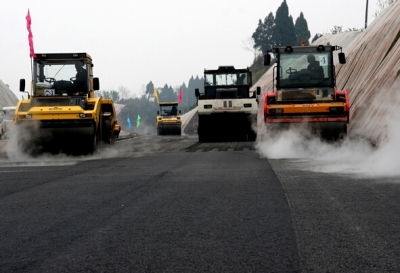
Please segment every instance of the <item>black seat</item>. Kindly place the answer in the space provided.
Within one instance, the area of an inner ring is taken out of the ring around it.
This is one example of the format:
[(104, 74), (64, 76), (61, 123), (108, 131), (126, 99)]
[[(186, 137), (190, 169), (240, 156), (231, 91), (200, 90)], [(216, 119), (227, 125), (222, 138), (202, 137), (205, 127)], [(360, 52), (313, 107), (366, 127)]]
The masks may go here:
[(73, 83), (69, 81), (61, 80), (59, 81), (54, 82), (54, 87), (56, 95), (57, 94), (61, 94), (65, 93), (70, 94), (75, 89)]
[(319, 65), (319, 62), (315, 61), (309, 64), (307, 69), (310, 70), (311, 74), (312, 74), (312, 78), (317, 78), (319, 79), (324, 77), (324, 71), (322, 67), (322, 66)]

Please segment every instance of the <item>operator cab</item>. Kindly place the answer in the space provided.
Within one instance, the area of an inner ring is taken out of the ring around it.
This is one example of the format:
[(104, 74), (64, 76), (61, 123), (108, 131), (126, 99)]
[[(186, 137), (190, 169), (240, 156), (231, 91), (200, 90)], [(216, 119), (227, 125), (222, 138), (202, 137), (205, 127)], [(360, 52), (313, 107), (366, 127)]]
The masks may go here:
[[(249, 89), (252, 84), (251, 73), (249, 69), (236, 69), (232, 66), (221, 66), (216, 70), (204, 70), (204, 99), (224, 99), (249, 98)], [(201, 95), (196, 92), (196, 97), (199, 97)]]
[[(177, 116), (178, 114), (178, 107), (177, 109), (178, 104), (176, 103), (159, 103), (160, 109), (157, 113), (158, 114), (165, 117), (172, 116)], [(181, 110), (179, 110), (179, 114), (181, 114)]]
[[(274, 70), (274, 75), (276, 72), (276, 77), (277, 101), (328, 101), (333, 100), (335, 84), (335, 67), (333, 63), (333, 52), (341, 47), (326, 45), (321, 45), (317, 46), (290, 46), (273, 48), (265, 55), (264, 64), (269, 66), (271, 62), (271, 53), (276, 56), (277, 64)], [(345, 63), (344, 53), (339, 53), (339, 59), (340, 63)]]
[[(93, 90), (99, 90), (99, 78), (93, 78), (93, 65), (91, 61), (91, 57), (85, 53), (52, 53), (50, 54), (36, 54), (33, 63), (33, 77), (32, 82), (33, 84), (31, 94), (33, 98), (32, 102), (34, 107), (35, 105), (46, 106), (51, 106), (76, 105), (86, 109), (87, 98), (94, 96)], [(25, 79), (20, 79), (20, 91), (25, 93)]]
[(88, 75), (91, 75), (91, 67), (85, 61), (41, 61), (34, 63), (34, 86), (35, 88), (33, 94), (35, 97), (40, 96), (66, 96), (83, 95), (90, 92), (88, 83), (89, 81)]

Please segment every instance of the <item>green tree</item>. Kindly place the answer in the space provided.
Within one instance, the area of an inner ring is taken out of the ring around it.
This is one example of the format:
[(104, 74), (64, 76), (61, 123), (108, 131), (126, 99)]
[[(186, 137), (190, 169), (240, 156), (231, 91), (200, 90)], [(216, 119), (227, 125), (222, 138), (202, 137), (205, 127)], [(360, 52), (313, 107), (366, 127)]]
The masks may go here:
[(188, 83), (188, 86), (184, 83), (180, 86), (176, 88), (176, 95), (178, 95), (179, 90), (182, 90), (182, 101), (179, 105), (178, 109), (182, 110), (182, 114), (183, 114), (191, 110), (196, 107), (197, 99), (195, 96), (195, 89), (198, 88), (201, 92), (203, 91), (204, 79), (197, 76), (195, 78), (192, 76)]
[(187, 104), (189, 100), (189, 97), (190, 93), (189, 95), (190, 90), (187, 87), (184, 81), (180, 87), (179, 87), (182, 92), (182, 103)]
[(362, 28), (358, 29), (353, 27), (354, 28), (349, 28), (346, 30), (345, 31), (345, 32), (358, 31), (364, 31), (364, 28)]
[(148, 99), (150, 99), (153, 95), (154, 89), (154, 85), (151, 80), (146, 86), (146, 88), (145, 93)]
[(376, 17), (385, 9), (392, 4), (398, 1), (396, 0), (378, 0), (378, 3), (376, 5), (378, 6), (378, 10), (376, 11), (375, 12), (374, 16)]
[(331, 31), (332, 34), (337, 34), (342, 32), (342, 26), (339, 26), (335, 25)]
[(120, 93), (118, 91), (112, 90), (104, 90), (102, 91), (98, 91), (96, 94), (97, 98), (99, 96), (101, 96), (106, 99), (112, 99), (114, 103), (115, 102), (118, 102), (121, 98)]
[(311, 36), (306, 19), (304, 17), (303, 12), (301, 12), (299, 17), (296, 20), (295, 25), (296, 37), (297, 41), (297, 45), (301, 45), (301, 42), (304, 41), (306, 42), (306, 45), (309, 45), (309, 40)]
[(160, 92), (159, 96), (160, 100), (160, 102), (173, 102), (177, 101), (177, 96), (174, 91), (172, 87), (165, 84), (163, 88), (159, 90)]
[(128, 123), (127, 121), (129, 117), (131, 124), (133, 127), (134, 117), (135, 111), (137, 111), (137, 106), (136, 99), (129, 99), (121, 110), (117, 118), (121, 126), (121, 129), (125, 131), (128, 131)]
[(254, 48), (262, 51), (263, 54), (266, 54), (267, 50), (271, 48), (276, 44), (274, 40), (273, 32), (274, 26), (274, 20), (275, 20), (273, 15), (271, 11), (262, 23), (261, 18), (260, 20), (257, 28), (253, 34), (252, 37), (254, 41)]
[(322, 34), (318, 33), (317, 32), (311, 42), (312, 43), (324, 35)]
[(201, 78), (200, 79), (197, 75), (195, 79), (193, 76), (192, 76), (188, 83), (189, 96), (188, 97), (188, 104), (196, 106), (195, 105), (197, 101), (197, 99), (195, 96), (195, 91), (196, 87), (200, 92), (204, 92), (204, 81), (203, 77)]
[[(149, 101), (145, 93), (139, 98), (133, 98), (128, 100), (124, 108), (123, 107), (118, 117), (118, 121), (121, 125), (122, 130), (128, 131), (128, 124), (127, 120), (130, 119), (131, 125), (130, 132), (134, 132), (139, 133), (145, 131), (155, 131), (155, 120), (157, 113), (158, 108), (158, 104), (152, 101)], [(140, 126), (136, 128), (136, 123), (138, 114), (141, 118)]]
[(291, 46), (296, 45), (296, 33), (294, 25), (292, 16), (289, 15), (289, 9), (286, 0), (284, 0), (281, 5), (277, 10), (275, 20), (275, 25), (273, 29), (273, 35), (274, 39), (277, 44), (281, 44), (283, 46)]
[(130, 90), (127, 88), (123, 86), (120, 86), (118, 89), (119, 94), (120, 96), (120, 100), (119, 98), (120, 102), (122, 100), (128, 99), (130, 96)]
[(258, 25), (255, 31), (252, 35), (252, 37), (254, 41), (254, 47), (260, 49), (261, 49), (263, 41), (262, 40), (264, 28), (263, 24), (261, 19), (259, 19)]
[(110, 92), (110, 97), (113, 101), (114, 102), (119, 102), (119, 101), (121, 97), (120, 98), (120, 93), (114, 90), (113, 90), (111, 91)]

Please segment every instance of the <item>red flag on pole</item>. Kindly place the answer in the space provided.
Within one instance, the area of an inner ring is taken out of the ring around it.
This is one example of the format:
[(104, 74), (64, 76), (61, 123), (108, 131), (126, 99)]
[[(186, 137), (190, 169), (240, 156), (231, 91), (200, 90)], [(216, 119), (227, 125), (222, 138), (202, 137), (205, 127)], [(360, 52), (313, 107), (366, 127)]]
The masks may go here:
[(28, 12), (26, 18), (27, 22), (28, 36), (30, 51), (30, 57), (34, 57), (35, 58), (36, 56), (34, 52), (33, 40), (33, 36), (31, 30), (31, 19), (29, 10), (28, 8)]
[(182, 91), (181, 88), (178, 96), (178, 103), (182, 102)]

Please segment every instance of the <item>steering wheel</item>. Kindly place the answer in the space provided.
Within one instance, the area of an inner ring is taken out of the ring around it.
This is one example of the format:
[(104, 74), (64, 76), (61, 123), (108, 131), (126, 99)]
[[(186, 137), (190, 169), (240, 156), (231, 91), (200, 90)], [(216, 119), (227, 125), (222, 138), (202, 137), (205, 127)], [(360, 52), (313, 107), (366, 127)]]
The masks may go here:
[(54, 78), (45, 78), (44, 80), (49, 83), (51, 84), (55, 82), (57, 80)]
[(289, 67), (290, 68), (286, 70), (286, 73), (290, 75), (291, 75), (297, 72), (297, 70), (293, 68)]
[(71, 77), (70, 80), (73, 84), (76, 80), (76, 77)]

